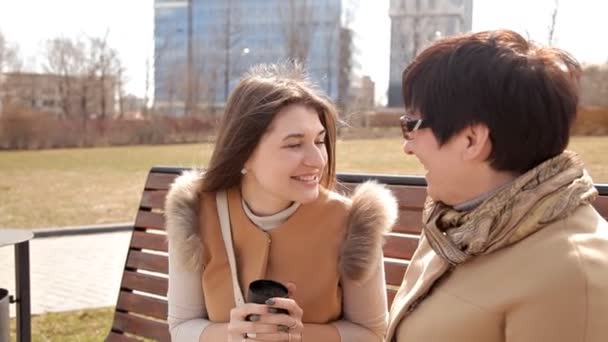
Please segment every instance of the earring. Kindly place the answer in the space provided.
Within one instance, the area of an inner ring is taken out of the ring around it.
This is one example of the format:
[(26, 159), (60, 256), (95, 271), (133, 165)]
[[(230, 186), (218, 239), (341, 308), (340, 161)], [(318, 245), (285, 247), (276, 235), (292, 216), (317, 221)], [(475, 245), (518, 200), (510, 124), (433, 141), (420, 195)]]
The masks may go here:
[(243, 167), (241, 170), (241, 174), (245, 175), (247, 173), (247, 169)]

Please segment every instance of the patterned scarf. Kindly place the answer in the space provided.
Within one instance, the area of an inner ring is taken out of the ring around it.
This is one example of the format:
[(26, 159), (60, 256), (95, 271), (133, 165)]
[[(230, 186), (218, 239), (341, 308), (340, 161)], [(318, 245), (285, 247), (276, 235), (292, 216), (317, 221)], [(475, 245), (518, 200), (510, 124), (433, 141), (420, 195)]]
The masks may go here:
[(423, 214), (424, 233), (433, 250), (443, 259), (452, 265), (457, 265), (465, 262), (475, 256), (487, 254), (515, 243), (546, 226), (567, 217), (580, 206), (591, 202), (597, 197), (597, 192), (590, 177), (584, 168), (582, 162), (574, 152), (567, 151), (542, 163), (519, 177), (483, 202), (477, 207), (469, 211), (460, 212), (439, 202), (427, 201)]
[(552, 223), (566, 218), (582, 205), (592, 202), (598, 193), (578, 156), (574, 152), (567, 151), (546, 161), (497, 190), (476, 207), (467, 211), (458, 211), (439, 202), (427, 200), (423, 214), (424, 228), (420, 243), (411, 262), (412, 274), (409, 269), (391, 308), (386, 340), (394, 342), (396, 330), (402, 320), (422, 302), (441, 278), (447, 277), (453, 268), (477, 256), (488, 254), (517, 242)]
[(392, 306), (388, 334), (390, 338), (399, 322), (415, 309), (426, 297), (439, 279), (448, 275), (453, 268), (474, 257), (490, 253), (515, 243), (521, 240), (553, 222), (564, 219), (580, 206), (591, 202), (597, 197), (597, 192), (590, 177), (584, 168), (582, 162), (574, 152), (567, 151), (544, 162), (503, 187), (486, 199), (478, 206), (468, 211), (458, 211), (441, 203), (427, 199), (423, 213), (423, 235), (414, 257), (420, 253), (426, 258), (415, 262), (427, 265), (415, 279), (406, 276), (396, 299), (400, 304)]

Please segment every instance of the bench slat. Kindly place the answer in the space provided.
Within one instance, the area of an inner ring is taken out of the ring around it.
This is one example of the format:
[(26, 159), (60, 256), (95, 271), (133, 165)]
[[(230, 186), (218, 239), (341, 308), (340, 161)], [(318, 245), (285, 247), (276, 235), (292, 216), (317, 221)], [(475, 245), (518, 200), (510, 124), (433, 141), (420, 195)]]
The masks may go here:
[(131, 247), (159, 251), (168, 252), (168, 245), (166, 239), (166, 235), (148, 233), (141, 231), (135, 230), (133, 233), (131, 243)]
[(141, 342), (141, 340), (129, 337), (125, 335), (114, 332), (110, 332), (105, 341), (106, 342)]
[(158, 230), (165, 230), (165, 222), (163, 214), (159, 213), (142, 210), (140, 210), (137, 214), (135, 221), (135, 227), (155, 229)]
[(598, 197), (593, 203), (594, 206), (598, 212), (604, 219), (608, 220), (608, 196), (598, 196)]
[(166, 296), (168, 288), (168, 279), (148, 274), (141, 273), (125, 270), (123, 276), (122, 282), (121, 284), (121, 288), (140, 291), (149, 293), (161, 296)]
[(139, 336), (153, 339), (164, 342), (170, 342), (170, 337), (167, 323), (144, 318), (117, 311), (115, 317), (112, 330), (116, 331), (130, 333)]
[(167, 301), (121, 290), (119, 294), (117, 305), (117, 309), (139, 314), (149, 316), (163, 320), (167, 319)]
[(386, 260), (386, 258), (384, 262), (386, 285), (400, 286), (401, 285), (408, 263), (404, 261), (400, 261)]
[(127, 267), (135, 269), (139, 269), (154, 272), (165, 274), (168, 274), (168, 257), (164, 255), (158, 255), (130, 249), (128, 255), (126, 265)]
[(399, 203), (400, 209), (419, 210), (423, 208), (427, 193), (425, 187), (417, 186), (402, 186), (392, 185), (388, 187), (393, 191), (393, 192)]
[[(395, 185), (387, 184), (387, 187), (393, 192), (399, 203), (400, 208), (407, 209), (422, 209), (426, 198), (426, 188), (421, 186)], [(336, 190), (341, 193), (349, 196), (360, 183), (355, 183), (341, 182), (336, 186)]]
[(392, 233), (386, 235), (386, 242), (383, 249), (383, 253), (385, 257), (410, 260), (414, 252), (418, 245), (419, 239), (418, 237), (412, 235), (408, 235), (396, 234)]
[(397, 292), (397, 290), (389, 289), (387, 289), (387, 295), (388, 309), (390, 310), (393, 300), (394, 302), (394, 297), (396, 296)]
[(145, 187), (146, 189), (165, 190), (169, 189), (170, 186), (178, 175), (174, 174), (160, 173), (150, 173), (148, 176)]
[(164, 209), (165, 201), (167, 190), (145, 190), (142, 195), (142, 198), (140, 203), (140, 207), (144, 208), (157, 209)]
[(422, 213), (418, 210), (409, 210), (400, 210), (398, 219), (393, 229), (394, 233), (395, 232), (410, 234), (415, 234), (419, 235), (421, 233), (422, 225)]

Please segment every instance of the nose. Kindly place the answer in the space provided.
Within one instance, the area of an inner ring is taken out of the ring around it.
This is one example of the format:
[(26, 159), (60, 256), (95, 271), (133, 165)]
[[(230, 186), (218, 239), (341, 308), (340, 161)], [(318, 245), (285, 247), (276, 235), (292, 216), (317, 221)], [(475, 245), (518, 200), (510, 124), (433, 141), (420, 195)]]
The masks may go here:
[(324, 144), (323, 146), (312, 145), (309, 149), (308, 147), (306, 154), (304, 158), (304, 164), (311, 167), (319, 169), (323, 169), (325, 166), (327, 158), (327, 155)]
[(413, 155), (414, 154), (413, 149), (413, 140), (405, 140), (403, 144), (403, 149), (405, 154), (409, 155)]

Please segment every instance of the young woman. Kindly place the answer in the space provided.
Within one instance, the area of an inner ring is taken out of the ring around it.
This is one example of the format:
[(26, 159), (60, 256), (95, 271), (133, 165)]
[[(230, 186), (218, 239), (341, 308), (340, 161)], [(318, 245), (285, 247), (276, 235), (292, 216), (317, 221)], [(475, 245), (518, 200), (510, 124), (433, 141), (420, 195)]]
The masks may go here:
[[(169, 192), (165, 211), (169, 243), (169, 323), (173, 341), (381, 341), (387, 320), (386, 292), (382, 259), (382, 235), (392, 227), (397, 215), (396, 203), (389, 190), (370, 182), (360, 186), (350, 199), (332, 191), (335, 180), (336, 109), (308, 80), (299, 66), (262, 65), (252, 68), (239, 83), (228, 100), (213, 154), (204, 173), (190, 172), (178, 178)], [(264, 304), (242, 303), (250, 282), (258, 279), (271, 279), (288, 285), (291, 298), (275, 298)], [(277, 309), (286, 309), (288, 314), (277, 313)]]

